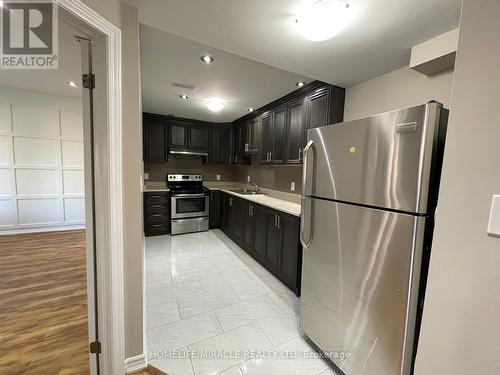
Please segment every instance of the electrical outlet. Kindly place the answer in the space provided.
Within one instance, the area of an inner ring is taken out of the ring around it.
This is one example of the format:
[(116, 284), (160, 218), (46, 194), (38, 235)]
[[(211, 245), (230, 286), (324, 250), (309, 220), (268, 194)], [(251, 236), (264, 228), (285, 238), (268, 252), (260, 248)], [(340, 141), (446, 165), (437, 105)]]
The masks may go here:
[(144, 173), (144, 180), (148, 180), (149, 178), (149, 174), (148, 173)]
[(251, 181), (251, 177), (249, 176), (247, 176), (247, 182), (250, 182)]
[(295, 191), (295, 182), (291, 182), (291, 186), (290, 187), (291, 191)]
[(221, 180), (221, 177), (218, 173), (216, 176), (216, 180), (219, 181)]

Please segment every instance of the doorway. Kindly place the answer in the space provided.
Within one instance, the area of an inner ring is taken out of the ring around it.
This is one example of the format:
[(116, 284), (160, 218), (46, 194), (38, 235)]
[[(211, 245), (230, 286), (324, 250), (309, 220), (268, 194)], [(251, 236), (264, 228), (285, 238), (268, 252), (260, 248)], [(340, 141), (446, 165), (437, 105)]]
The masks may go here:
[[(3, 105), (1, 135), (2, 173), (8, 178), (0, 206), (1, 305), (0, 315), (2, 339), (0, 374), (29, 374), (50, 373), (92, 374), (123, 373), (123, 302), (121, 298), (121, 258), (121, 223), (115, 219), (121, 215), (121, 185), (113, 190), (109, 187), (118, 183), (121, 173), (121, 152), (115, 153), (121, 144), (112, 127), (120, 127), (121, 95), (119, 91), (119, 30), (90, 9), (80, 4), (64, 3), (59, 5), (60, 49), (58, 70), (0, 71), (0, 101)], [(66, 108), (79, 101), (80, 111)], [(80, 90), (81, 95), (64, 94), (69, 90)], [(97, 61), (98, 69), (92, 70), (92, 61)], [(109, 299), (112, 290), (119, 295)], [(4, 2), (3, 12), (9, 6)]]

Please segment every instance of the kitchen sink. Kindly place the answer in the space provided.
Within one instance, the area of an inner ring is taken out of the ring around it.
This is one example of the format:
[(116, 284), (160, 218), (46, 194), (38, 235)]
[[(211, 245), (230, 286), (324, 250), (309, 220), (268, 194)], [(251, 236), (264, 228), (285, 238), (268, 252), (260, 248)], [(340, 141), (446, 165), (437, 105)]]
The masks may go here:
[(230, 189), (229, 191), (239, 194), (246, 195), (254, 195), (263, 194), (263, 193), (255, 191), (256, 190), (246, 189)]

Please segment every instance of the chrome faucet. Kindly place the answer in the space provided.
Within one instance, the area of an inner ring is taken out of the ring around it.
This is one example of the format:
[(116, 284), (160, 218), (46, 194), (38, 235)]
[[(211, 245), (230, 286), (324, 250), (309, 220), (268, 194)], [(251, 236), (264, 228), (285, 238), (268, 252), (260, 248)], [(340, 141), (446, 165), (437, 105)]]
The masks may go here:
[(255, 193), (260, 193), (260, 187), (255, 183), (249, 181), (247, 182), (250, 186), (254, 187), (255, 191), (254, 189)]

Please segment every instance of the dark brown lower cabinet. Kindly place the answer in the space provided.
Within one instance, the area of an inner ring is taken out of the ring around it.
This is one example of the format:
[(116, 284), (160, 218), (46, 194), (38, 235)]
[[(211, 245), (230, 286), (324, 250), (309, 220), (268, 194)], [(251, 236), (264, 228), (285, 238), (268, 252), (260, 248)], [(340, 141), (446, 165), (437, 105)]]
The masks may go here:
[(283, 214), (279, 216), (278, 227), (280, 234), (279, 259), (277, 272), (281, 281), (291, 289), (297, 288), (300, 292), (300, 281), (301, 283), (300, 272), (296, 271), (302, 269), (302, 248), (299, 237), (300, 225), (298, 218)]
[(209, 214), (209, 228), (212, 229), (219, 228), (221, 225), (221, 211), (220, 192), (215, 190), (216, 191), (210, 191)]
[(296, 294), (300, 296), (300, 286), (302, 259), (302, 253), (299, 238), (299, 218), (246, 200), (226, 193), (221, 193), (221, 229), (234, 241), (256, 260), (266, 268)]
[(169, 192), (148, 192), (144, 194), (144, 231), (146, 236), (168, 234), (170, 230), (170, 207)]
[(242, 237), (243, 248), (251, 253), (253, 250), (255, 230), (255, 220), (253, 215), (255, 211), (254, 209), (255, 205), (248, 201), (242, 201), (243, 207), (243, 216), (242, 221), (244, 221)]

